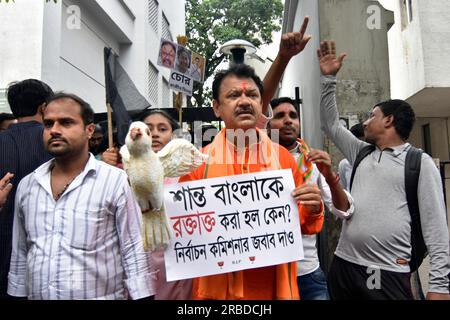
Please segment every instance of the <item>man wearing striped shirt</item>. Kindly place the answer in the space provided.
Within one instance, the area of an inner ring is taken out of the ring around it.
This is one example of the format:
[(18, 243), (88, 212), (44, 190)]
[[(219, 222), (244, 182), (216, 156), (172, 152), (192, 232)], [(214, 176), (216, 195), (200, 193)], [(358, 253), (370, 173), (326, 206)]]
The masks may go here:
[(128, 184), (125, 172), (96, 160), (88, 151), (88, 141), (94, 130), (92, 109), (86, 102), (74, 95), (59, 93), (49, 100), (43, 114), (44, 126), (44, 144), (49, 153), (56, 158), (44, 164), (22, 180), (16, 193), (12, 253), (7, 294), (34, 299), (139, 299), (154, 295), (152, 276), (144, 250), (141, 235), (141, 213)]

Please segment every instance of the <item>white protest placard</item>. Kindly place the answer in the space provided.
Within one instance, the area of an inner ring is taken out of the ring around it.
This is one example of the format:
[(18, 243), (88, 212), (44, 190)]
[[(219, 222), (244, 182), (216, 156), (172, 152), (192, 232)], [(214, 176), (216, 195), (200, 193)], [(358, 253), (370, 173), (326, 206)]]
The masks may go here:
[(165, 186), (164, 196), (166, 213), (169, 219), (169, 224), (172, 229), (173, 237), (165, 252), (166, 278), (170, 281), (224, 273), (285, 263), (303, 259), (303, 250), (297, 204), (291, 194), (295, 186), (291, 170), (287, 169), (208, 179)]
[(190, 96), (192, 96), (193, 86), (194, 80), (190, 77), (179, 72), (172, 70), (170, 76), (169, 83), (169, 87), (174, 90), (180, 92), (184, 93)]

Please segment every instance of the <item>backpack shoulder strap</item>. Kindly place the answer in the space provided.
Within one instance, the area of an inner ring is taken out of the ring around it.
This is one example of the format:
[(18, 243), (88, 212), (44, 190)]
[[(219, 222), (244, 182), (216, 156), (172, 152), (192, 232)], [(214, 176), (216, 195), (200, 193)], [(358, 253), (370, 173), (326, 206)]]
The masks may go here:
[(371, 144), (369, 144), (361, 149), (357, 155), (353, 164), (352, 171), (351, 175), (350, 182), (349, 190), (351, 191), (355, 174), (357, 168), (362, 160), (371, 153), (375, 150), (375, 145)]
[(408, 204), (413, 210), (409, 210), (412, 216), (413, 212), (419, 212), (417, 192), (419, 176), (420, 175), (422, 155), (423, 151), (412, 146), (411, 146), (406, 155), (405, 164), (405, 187)]
[(411, 270), (414, 271), (418, 268), (422, 261), (426, 250), (425, 242), (424, 241), (421, 227), (419, 206), (418, 201), (418, 184), (421, 166), (422, 155), (423, 151), (412, 146), (411, 146), (406, 155), (405, 164), (405, 186), (406, 198), (411, 218), (411, 246), (412, 248), (410, 264)]

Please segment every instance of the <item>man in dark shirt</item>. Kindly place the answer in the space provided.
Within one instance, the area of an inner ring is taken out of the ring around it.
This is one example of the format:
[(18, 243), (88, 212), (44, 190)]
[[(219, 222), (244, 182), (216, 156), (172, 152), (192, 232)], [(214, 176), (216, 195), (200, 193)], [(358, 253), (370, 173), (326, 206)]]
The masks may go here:
[(53, 91), (48, 85), (41, 81), (33, 79), (28, 79), (11, 85), (8, 89), (7, 94), (8, 102), (12, 112), (19, 122), (10, 126), (8, 130), (0, 132), (0, 178), (9, 172), (15, 174), (11, 182), (13, 187), (0, 213), (0, 299), (4, 299), (8, 298), (7, 292), (8, 276), (10, 261), (12, 237), (12, 228), (14, 212), (14, 200), (17, 187), (21, 179), (33, 171), (42, 164), (52, 158), (45, 150), (43, 143), (42, 110), (46, 100), (53, 95)]

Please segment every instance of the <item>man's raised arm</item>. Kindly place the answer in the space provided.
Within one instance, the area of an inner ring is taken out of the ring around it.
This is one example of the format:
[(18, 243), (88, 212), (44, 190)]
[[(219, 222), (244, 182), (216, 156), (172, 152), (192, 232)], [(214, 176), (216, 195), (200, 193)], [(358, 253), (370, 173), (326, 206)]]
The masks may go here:
[(264, 87), (264, 93), (262, 97), (263, 101), (263, 113), (266, 114), (268, 106), (274, 95), (283, 74), (291, 58), (303, 51), (309, 41), (313, 37), (310, 35), (305, 35), (309, 20), (309, 17), (305, 17), (302, 25), (299, 31), (287, 33), (282, 35), (280, 43), (279, 51), (274, 61), (266, 75), (263, 81)]
[(321, 84), (322, 88), (320, 104), (320, 113), (322, 129), (325, 133), (341, 151), (348, 160), (352, 163), (360, 149), (367, 144), (357, 138), (339, 122), (339, 115), (336, 100), (336, 75), (341, 68), (346, 54), (344, 53), (336, 57), (336, 47), (334, 41), (322, 41), (317, 52), (321, 73)]

